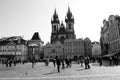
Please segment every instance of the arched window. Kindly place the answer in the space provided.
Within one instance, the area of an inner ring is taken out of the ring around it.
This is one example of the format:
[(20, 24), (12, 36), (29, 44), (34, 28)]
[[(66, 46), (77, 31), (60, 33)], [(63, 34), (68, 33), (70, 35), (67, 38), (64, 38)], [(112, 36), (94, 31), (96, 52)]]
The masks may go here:
[(71, 29), (71, 24), (69, 24), (69, 29)]
[(58, 30), (56, 28), (56, 25), (54, 25), (54, 30)]

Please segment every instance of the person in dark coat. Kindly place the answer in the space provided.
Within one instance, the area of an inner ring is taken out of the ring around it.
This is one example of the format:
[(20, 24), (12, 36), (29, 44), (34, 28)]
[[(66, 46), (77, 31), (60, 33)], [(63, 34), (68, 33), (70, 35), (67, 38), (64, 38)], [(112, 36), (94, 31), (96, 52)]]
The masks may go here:
[(87, 58), (87, 57), (84, 58), (85, 69), (87, 69), (87, 63), (88, 65)]
[(69, 67), (71, 68), (72, 64), (72, 59), (70, 58), (68, 59), (69, 63)]
[(66, 68), (70, 67), (69, 66), (69, 62), (68, 58), (65, 58)]
[(53, 64), (55, 68), (56, 65), (56, 63), (55, 65), (56, 61), (57, 60), (53, 59)]
[(82, 56), (80, 60), (81, 66), (82, 68), (83, 66), (83, 61), (84, 63)]
[(56, 59), (57, 69), (59, 73), (60, 71), (60, 67), (61, 63), (60, 58), (57, 57)]
[(112, 57), (109, 57), (110, 67), (112, 64)]
[(100, 55), (99, 60), (100, 66), (102, 66), (102, 59)]
[(66, 68), (65, 67), (65, 59), (63, 57), (61, 61), (62, 63), (62, 69)]
[(90, 69), (90, 65), (88, 64), (90, 63), (90, 59), (91, 58), (87, 57), (87, 68)]

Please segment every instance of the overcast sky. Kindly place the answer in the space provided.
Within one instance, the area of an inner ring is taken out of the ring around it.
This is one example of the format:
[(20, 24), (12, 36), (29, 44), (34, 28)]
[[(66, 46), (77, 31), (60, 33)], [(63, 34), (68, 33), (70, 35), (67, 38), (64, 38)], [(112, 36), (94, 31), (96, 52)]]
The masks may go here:
[[(55, 9), (55, 7), (58, 14), (60, 21), (65, 21), (65, 17), (68, 10), (68, 5), (70, 8), (72, 13), (73, 13), (75, 21), (74, 30), (75, 28), (75, 33), (77, 38), (83, 38), (88, 37), (92, 40), (90, 41), (99, 41), (100, 37), (100, 31), (101, 27), (103, 24), (103, 19), (108, 19), (109, 15), (120, 15), (120, 1), (118, 0), (0, 0), (0, 39), (1, 37), (18, 36), (24, 36), (24, 39), (29, 40), (32, 38), (34, 32), (39, 32), (39, 34), (42, 40), (46, 43), (49, 41), (50, 41), (51, 31), (51, 18), (53, 15)], [(64, 23), (65, 25), (65, 22)]]

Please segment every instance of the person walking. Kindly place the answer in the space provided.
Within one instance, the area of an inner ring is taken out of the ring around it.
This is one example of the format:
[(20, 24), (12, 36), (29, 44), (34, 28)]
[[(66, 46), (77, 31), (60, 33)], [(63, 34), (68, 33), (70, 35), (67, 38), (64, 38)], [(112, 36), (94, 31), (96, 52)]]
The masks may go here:
[(90, 69), (90, 65), (88, 64), (90, 63), (90, 59), (91, 58), (87, 57), (87, 68)]
[(99, 60), (100, 66), (102, 66), (102, 59), (100, 55)]
[(85, 69), (87, 69), (87, 63), (88, 65), (87, 57), (84, 58)]
[(57, 60), (53, 59), (53, 64), (55, 68), (56, 65), (56, 63), (55, 65), (56, 61)]
[(69, 58), (69, 65), (70, 69), (72, 65), (72, 60), (73, 59)]
[(82, 56), (80, 60), (81, 66), (82, 68), (83, 66), (83, 58)]
[(61, 63), (60, 58), (57, 57), (56, 59), (57, 69), (59, 73), (60, 71), (60, 67)]
[(109, 57), (110, 67), (112, 64), (112, 57)]
[(66, 68), (65, 67), (65, 61), (63, 57), (61, 61), (62, 63), (62, 69)]

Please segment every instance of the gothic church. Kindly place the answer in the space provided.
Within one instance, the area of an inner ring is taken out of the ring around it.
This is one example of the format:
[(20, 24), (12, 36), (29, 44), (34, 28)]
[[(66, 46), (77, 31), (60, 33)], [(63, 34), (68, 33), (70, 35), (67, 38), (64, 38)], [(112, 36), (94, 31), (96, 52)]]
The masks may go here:
[(70, 12), (70, 8), (68, 6), (68, 11), (65, 18), (66, 28), (62, 21), (61, 23), (60, 23), (58, 15), (56, 11), (56, 9), (55, 9), (53, 16), (51, 20), (52, 27), (51, 38), (51, 44), (53, 44), (57, 42), (58, 41), (60, 41), (63, 45), (64, 41), (64, 40), (69, 39), (76, 39), (76, 36), (74, 32), (74, 18), (71, 11)]

